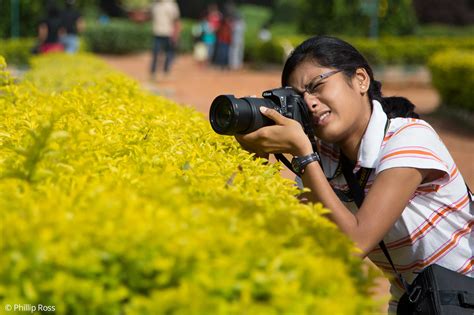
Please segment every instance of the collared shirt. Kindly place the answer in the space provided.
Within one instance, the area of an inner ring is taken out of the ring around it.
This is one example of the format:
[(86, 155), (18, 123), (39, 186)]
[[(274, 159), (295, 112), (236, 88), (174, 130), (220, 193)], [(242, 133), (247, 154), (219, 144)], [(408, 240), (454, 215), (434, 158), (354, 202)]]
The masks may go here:
[[(474, 209), (463, 178), (449, 152), (433, 128), (426, 121), (410, 118), (398, 118), (390, 119), (387, 126), (387, 117), (378, 101), (374, 101), (372, 114), (366, 131), (362, 139), (354, 172), (356, 172), (362, 167), (374, 169), (365, 187), (365, 193), (369, 191), (377, 174), (387, 169), (403, 167), (423, 169), (434, 169), (443, 172), (444, 176), (434, 181), (421, 184), (416, 190), (399, 218), (383, 239), (397, 269), (410, 284), (419, 271), (431, 264), (437, 264), (474, 278), (474, 242)], [(342, 201), (351, 202), (348, 186), (343, 176), (338, 170), (340, 151), (336, 145), (319, 141), (318, 145), (323, 170), (335, 192)], [(386, 273), (393, 274), (391, 266), (378, 246), (367, 255), (373, 262)], [(404, 292), (402, 285), (397, 281), (396, 277), (390, 277), (392, 300), (389, 311), (396, 310), (397, 301)], [(348, 206), (353, 212), (358, 210), (354, 207)]]
[(180, 17), (180, 13), (179, 8), (177, 4), (174, 0), (161, 0), (153, 5), (152, 8), (153, 34), (156, 36), (162, 36), (169, 37), (173, 36), (175, 29), (175, 21)]

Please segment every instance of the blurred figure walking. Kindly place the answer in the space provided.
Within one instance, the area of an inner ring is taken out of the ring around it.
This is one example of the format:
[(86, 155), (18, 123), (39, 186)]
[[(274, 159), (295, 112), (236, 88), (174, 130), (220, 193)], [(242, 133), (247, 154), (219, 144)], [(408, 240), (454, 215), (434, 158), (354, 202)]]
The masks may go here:
[(150, 74), (151, 80), (156, 80), (156, 74), (158, 58), (161, 52), (165, 52), (165, 59), (163, 69), (164, 74), (168, 76), (174, 56), (175, 50), (178, 42), (180, 31), (180, 10), (175, 0), (156, 0), (153, 5), (151, 10), (153, 30), (154, 40), (153, 39), (152, 60)]
[(61, 17), (62, 25), (64, 29), (64, 34), (59, 38), (64, 47), (64, 50), (69, 53), (76, 53), (79, 48), (79, 41), (78, 34), (84, 30), (84, 22), (79, 11), (75, 7), (75, 0), (66, 0), (66, 5), (65, 9), (61, 13)]

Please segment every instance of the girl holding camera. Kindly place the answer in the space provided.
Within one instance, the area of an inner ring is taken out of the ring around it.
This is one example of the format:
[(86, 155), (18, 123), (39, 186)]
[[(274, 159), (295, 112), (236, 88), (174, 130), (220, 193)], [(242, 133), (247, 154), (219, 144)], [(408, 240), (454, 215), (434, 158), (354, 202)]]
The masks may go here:
[[(473, 255), (474, 207), (462, 176), (447, 149), (431, 126), (413, 112), (414, 106), (406, 99), (398, 97), (382, 97), (381, 84), (374, 79), (373, 72), (365, 58), (351, 45), (337, 38), (322, 36), (317, 36), (307, 40), (297, 47), (287, 60), (282, 73), (282, 86), (290, 86), (302, 96), (312, 116), (319, 155), (313, 152), (312, 144), (297, 121), (284, 117), (274, 110), (260, 107), (262, 114), (273, 120), (275, 125), (264, 127), (245, 135), (236, 136), (237, 140), (247, 149), (260, 155), (271, 153), (288, 153), (294, 156), (292, 163), (299, 174), (305, 187), (310, 189), (309, 200), (321, 203), (330, 210), (329, 218), (356, 243), (362, 257), (367, 256), (384, 271), (391, 273), (392, 269), (377, 243), (383, 239), (397, 269), (410, 284), (416, 276), (416, 272), (434, 263), (474, 278)], [(352, 195), (342, 170), (342, 165), (350, 165), (350, 169), (365, 193), (365, 198), (359, 209), (351, 210)], [(395, 277), (391, 281), (392, 300), (389, 307), (389, 311), (395, 311), (398, 300), (405, 290)]]

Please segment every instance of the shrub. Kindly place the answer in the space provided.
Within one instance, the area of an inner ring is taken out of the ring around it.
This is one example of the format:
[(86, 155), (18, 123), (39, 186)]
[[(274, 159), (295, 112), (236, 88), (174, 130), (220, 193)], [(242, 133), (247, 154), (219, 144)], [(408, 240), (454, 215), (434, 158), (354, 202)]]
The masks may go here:
[[(49, 55), (33, 60), (31, 73), (18, 85), (7, 83), (0, 91), (0, 105), (4, 118), (0, 123), (0, 212), (2, 241), (0, 245), (0, 303), (55, 305), (56, 314), (322, 314), (365, 314), (373, 309), (366, 292), (371, 282), (362, 270), (362, 261), (353, 256), (353, 245), (322, 214), (326, 212), (320, 205), (303, 205), (293, 196), (299, 192), (292, 182), (278, 176), (279, 166), (252, 157), (240, 148), (232, 138), (219, 136), (212, 132), (207, 121), (193, 109), (182, 107), (166, 99), (148, 94), (139, 89), (137, 83), (109, 70), (90, 56)], [(45, 73), (65, 81), (58, 86), (46, 80)]]
[[(140, 24), (124, 19), (112, 19), (109, 23), (103, 24), (97, 22), (91, 21), (88, 25), (84, 34), (84, 39), (87, 45), (88, 50), (99, 53), (112, 54), (124, 54), (151, 50), (152, 46), (152, 28), (150, 22)], [(194, 22), (187, 19), (182, 19), (182, 28), (178, 50), (182, 52), (192, 52), (192, 38), (191, 29)]]
[(436, 54), (429, 60), (429, 67), (431, 72), (433, 85), (438, 90), (445, 105), (461, 108), (474, 112), (474, 51), (447, 50)]
[[(424, 37), (420, 38), (407, 36), (405, 37), (383, 37), (379, 39), (373, 39), (354, 37), (341, 37), (356, 47), (368, 60), (372, 65), (403, 64), (426, 64), (430, 56), (436, 52), (449, 48), (466, 49), (474, 49), (474, 37)], [(294, 48), (310, 36), (298, 35), (300, 36), (277, 36), (272, 39), (271, 43), (265, 43), (264, 49), (260, 47), (258, 42), (248, 48), (247, 52), (249, 61), (268, 62), (274, 62), (280, 60), (275, 56), (281, 56), (283, 51), (283, 44), (288, 41)]]
[(151, 49), (152, 37), (152, 33), (150, 23), (139, 24), (123, 19), (112, 19), (107, 23), (99, 23), (97, 22), (88, 24), (88, 25), (84, 33), (84, 37), (88, 47), (91, 51), (99, 53), (120, 54), (124, 54)]
[(0, 55), (4, 56), (8, 63), (20, 66), (27, 65), (29, 64), (29, 60), (32, 55), (32, 51), (34, 47), (36, 42), (34, 38), (24, 38), (20, 39), (0, 40)]
[(470, 49), (474, 49), (474, 37), (451, 38), (445, 37), (426, 37), (420, 38), (411, 36), (398, 38), (392, 37), (383, 37), (378, 40), (362, 39), (347, 39), (368, 58), (370, 63), (377, 64), (426, 64), (431, 55), (439, 51), (449, 48)]

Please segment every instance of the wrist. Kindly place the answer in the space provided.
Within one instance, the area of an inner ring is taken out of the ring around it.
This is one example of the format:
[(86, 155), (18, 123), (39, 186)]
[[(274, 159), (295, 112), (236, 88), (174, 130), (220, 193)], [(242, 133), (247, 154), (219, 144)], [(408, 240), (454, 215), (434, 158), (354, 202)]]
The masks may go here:
[(319, 155), (315, 152), (311, 152), (311, 153), (306, 155), (300, 156), (296, 156), (292, 159), (291, 163), (293, 170), (297, 175), (301, 176), (304, 172), (307, 166), (312, 163), (314, 162), (318, 162), (321, 160), (320, 159)]

